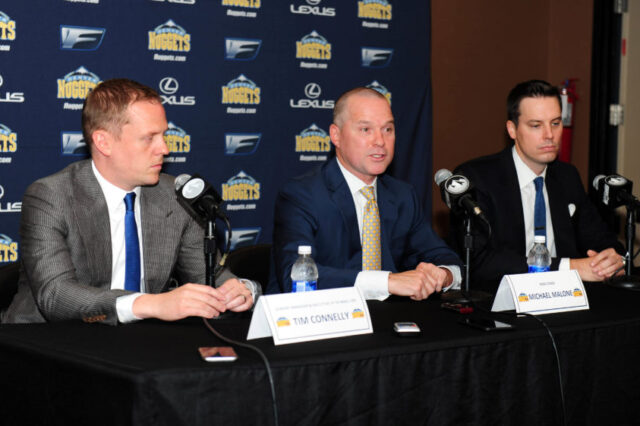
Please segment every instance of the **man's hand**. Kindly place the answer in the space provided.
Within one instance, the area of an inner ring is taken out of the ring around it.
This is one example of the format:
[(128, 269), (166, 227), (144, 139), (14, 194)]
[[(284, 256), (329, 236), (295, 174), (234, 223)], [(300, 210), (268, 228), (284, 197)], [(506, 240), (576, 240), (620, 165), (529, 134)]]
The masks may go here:
[[(611, 276), (624, 265), (622, 256), (617, 253), (612, 247), (599, 252), (592, 250), (588, 250), (586, 258), (574, 259), (570, 259), (570, 268), (577, 270), (582, 280), (587, 281), (601, 281)], [(617, 274), (622, 274), (624, 270), (620, 270)]]
[(168, 292), (156, 294), (143, 294), (134, 301), (132, 309), (134, 315), (140, 318), (155, 318), (167, 321), (173, 321), (185, 318), (191, 316), (195, 316), (207, 318), (212, 318), (217, 316), (228, 309), (225, 294), (219, 289), (215, 289), (205, 285), (199, 284), (188, 283)]
[(414, 300), (421, 300), (425, 299), (434, 292), (439, 292), (445, 287), (451, 284), (453, 277), (451, 273), (448, 269), (438, 267), (430, 263), (421, 262), (416, 269), (400, 273), (393, 273), (389, 274), (388, 285), (389, 293), (402, 296), (408, 296)]
[(224, 297), (224, 303), (226, 304), (226, 308), (234, 312), (238, 312), (245, 311), (251, 308), (253, 304), (253, 300), (251, 292), (240, 280), (233, 278), (226, 281), (217, 289)]

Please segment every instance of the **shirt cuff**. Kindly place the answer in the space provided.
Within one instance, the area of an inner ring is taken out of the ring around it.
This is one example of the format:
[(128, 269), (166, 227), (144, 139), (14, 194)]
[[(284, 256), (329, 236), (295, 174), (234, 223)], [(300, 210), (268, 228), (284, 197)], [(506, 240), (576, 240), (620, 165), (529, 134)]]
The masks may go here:
[(377, 270), (373, 271), (360, 271), (356, 278), (354, 286), (358, 288), (366, 299), (373, 299), (381, 301), (389, 297), (388, 284), (389, 271), (381, 271)]
[(248, 279), (240, 278), (239, 279), (251, 293), (252, 298), (254, 306), (255, 306), (258, 297), (262, 294), (262, 290), (261, 286), (257, 283)]
[(570, 270), (570, 258), (561, 258), (558, 269), (560, 271), (566, 271)]
[(452, 282), (449, 286), (442, 289), (442, 292), (445, 292), (451, 289), (456, 290), (460, 289), (460, 285), (462, 280), (461, 274), (460, 267), (456, 265), (439, 265), (440, 268), (444, 268), (448, 270), (452, 273), (453, 278)]
[(133, 293), (121, 296), (116, 299), (116, 309), (119, 322), (124, 323), (129, 323), (137, 321), (143, 319), (138, 317), (133, 314), (133, 302), (144, 293)]

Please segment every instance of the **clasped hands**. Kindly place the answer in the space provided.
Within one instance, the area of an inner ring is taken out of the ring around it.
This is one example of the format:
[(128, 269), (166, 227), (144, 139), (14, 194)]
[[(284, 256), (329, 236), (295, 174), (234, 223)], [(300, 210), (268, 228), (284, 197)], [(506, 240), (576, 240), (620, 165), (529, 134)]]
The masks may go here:
[(623, 274), (624, 258), (611, 247), (600, 252), (588, 249), (586, 258), (574, 259), (570, 259), (570, 269), (577, 270), (582, 280), (587, 281), (602, 281), (607, 278), (611, 277), (615, 273), (618, 275)]
[(220, 287), (216, 288), (201, 284), (188, 283), (168, 292), (156, 294), (143, 294), (134, 301), (133, 314), (140, 318), (157, 318), (162, 320), (171, 321), (177, 320), (192, 316), (211, 318), (215, 317), (228, 310), (235, 312), (240, 312), (250, 309), (253, 304), (252, 294), (240, 280), (233, 278), (224, 282)]
[(439, 267), (430, 263), (421, 262), (416, 269), (399, 273), (390, 273), (388, 280), (388, 288), (390, 294), (402, 296), (408, 296), (414, 300), (421, 300), (425, 299), (435, 292), (439, 292), (448, 286), (453, 282), (453, 275), (448, 269)]

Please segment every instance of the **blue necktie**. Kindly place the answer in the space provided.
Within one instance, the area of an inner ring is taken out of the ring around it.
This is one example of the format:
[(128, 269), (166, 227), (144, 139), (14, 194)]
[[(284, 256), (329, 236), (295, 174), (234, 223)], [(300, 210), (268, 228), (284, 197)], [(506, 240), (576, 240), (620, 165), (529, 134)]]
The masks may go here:
[(126, 263), (125, 270), (125, 289), (131, 291), (140, 292), (140, 253), (138, 236), (134, 210), (136, 192), (131, 192), (126, 194), (124, 201), (126, 206), (125, 219), (125, 243), (126, 255), (125, 259)]
[(539, 176), (540, 177), (535, 178), (534, 182), (536, 190), (536, 194), (534, 212), (534, 235), (541, 235), (546, 237), (546, 210), (544, 197), (543, 190), (544, 182), (544, 178)]

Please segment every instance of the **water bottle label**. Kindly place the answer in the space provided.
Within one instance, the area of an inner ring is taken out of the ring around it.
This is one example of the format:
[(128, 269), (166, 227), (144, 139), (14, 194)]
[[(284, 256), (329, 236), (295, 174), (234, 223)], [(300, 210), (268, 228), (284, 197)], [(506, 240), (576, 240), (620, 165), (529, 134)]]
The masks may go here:
[(529, 273), (546, 272), (550, 271), (550, 267), (548, 266), (541, 266), (529, 265), (528, 270)]
[(296, 292), (315, 291), (317, 288), (317, 281), (293, 281), (292, 284), (292, 292)]

